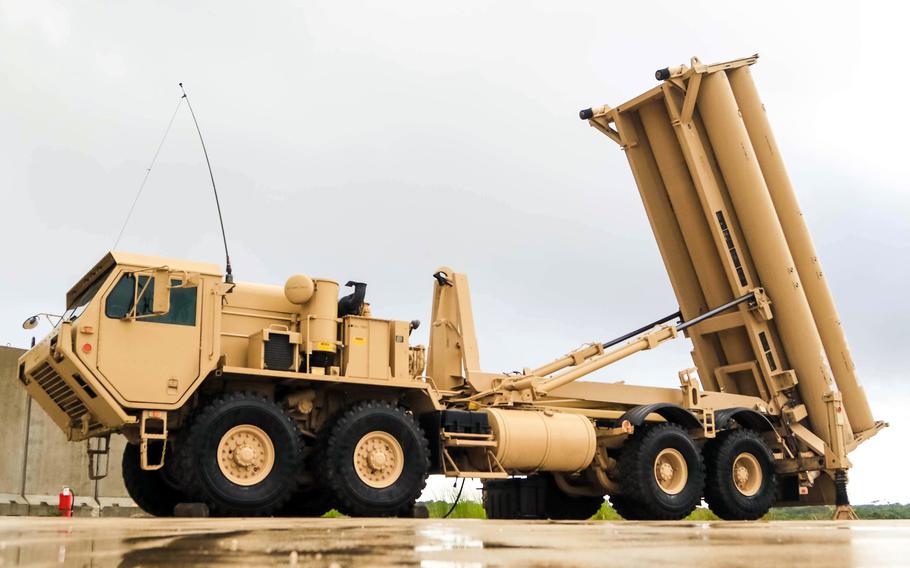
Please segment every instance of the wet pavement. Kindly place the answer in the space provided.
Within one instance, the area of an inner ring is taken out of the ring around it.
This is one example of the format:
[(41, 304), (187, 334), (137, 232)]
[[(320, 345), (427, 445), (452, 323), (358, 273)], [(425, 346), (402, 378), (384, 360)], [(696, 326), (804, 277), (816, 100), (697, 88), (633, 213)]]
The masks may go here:
[(563, 522), (408, 519), (212, 519), (86, 518), (68, 519), (0, 517), (0, 566), (182, 566), (205, 565), (255, 566), (264, 565), (339, 567), (352, 566), (414, 566), (431, 567), (518, 566), (758, 566), (910, 566), (910, 521), (698, 523)]

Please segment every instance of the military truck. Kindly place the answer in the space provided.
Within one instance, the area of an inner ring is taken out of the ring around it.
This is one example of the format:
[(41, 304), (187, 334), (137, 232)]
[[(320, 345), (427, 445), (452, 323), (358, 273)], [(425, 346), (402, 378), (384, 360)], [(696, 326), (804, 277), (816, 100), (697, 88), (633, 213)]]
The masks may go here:
[[(67, 310), (58, 326), (19, 360), (18, 379), (71, 441), (87, 440), (94, 476), (113, 432), (128, 439), (121, 466), (126, 487), (137, 504), (152, 515), (170, 515), (179, 503), (205, 503), (214, 515), (320, 515), (330, 508), (358, 516), (409, 515), (430, 474), (483, 480), (485, 509), (490, 518), (584, 519), (596, 512), (606, 497), (626, 519), (682, 519), (703, 500), (723, 519), (757, 519), (773, 505), (846, 503), (847, 454), (886, 425), (874, 420), (854, 368), (834, 305), (750, 72), (758, 56), (712, 65), (698, 62), (657, 71), (658, 85), (626, 103), (583, 110), (580, 117), (625, 150), (680, 306), (678, 311), (611, 341), (590, 343), (550, 362), (512, 374), (481, 371), (467, 276), (446, 266), (435, 270), (428, 347), (410, 344), (410, 335), (420, 322), (372, 318), (364, 283), (348, 281), (342, 298), (337, 281), (295, 274), (283, 286), (227, 281), (217, 265), (114, 251), (104, 256), (66, 295)], [(678, 372), (678, 386), (653, 387), (577, 380), (610, 364), (683, 336), (692, 341), (694, 368)]]

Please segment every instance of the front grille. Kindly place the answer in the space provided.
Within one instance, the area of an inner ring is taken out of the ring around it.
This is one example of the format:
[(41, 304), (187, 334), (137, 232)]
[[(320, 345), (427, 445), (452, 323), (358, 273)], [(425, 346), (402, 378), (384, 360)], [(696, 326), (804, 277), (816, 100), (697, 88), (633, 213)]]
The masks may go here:
[[(66, 413), (71, 419), (71, 426), (80, 427), (83, 416), (89, 413), (85, 405), (72, 389), (57, 373), (48, 363), (44, 362), (40, 366), (30, 373), (32, 379), (36, 381), (58, 407)], [(98, 424), (94, 420), (90, 424), (90, 429)]]

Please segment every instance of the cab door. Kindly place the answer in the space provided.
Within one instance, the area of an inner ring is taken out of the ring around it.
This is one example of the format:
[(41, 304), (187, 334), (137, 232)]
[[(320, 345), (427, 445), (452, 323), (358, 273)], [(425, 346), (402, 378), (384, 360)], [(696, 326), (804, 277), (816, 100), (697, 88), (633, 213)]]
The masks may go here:
[(139, 404), (173, 404), (200, 375), (201, 306), (199, 286), (183, 287), (180, 279), (171, 279), (169, 310), (164, 315), (152, 315), (150, 306), (154, 295), (154, 280), (147, 274), (124, 271), (103, 298), (99, 324), (98, 369), (124, 400)]

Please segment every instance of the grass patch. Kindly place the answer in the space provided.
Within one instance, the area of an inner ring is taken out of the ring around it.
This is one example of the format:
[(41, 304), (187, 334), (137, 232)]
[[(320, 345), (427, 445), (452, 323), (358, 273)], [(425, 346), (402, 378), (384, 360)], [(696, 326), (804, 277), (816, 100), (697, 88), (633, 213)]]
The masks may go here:
[[(763, 520), (773, 521), (788, 520), (831, 520), (835, 508), (828, 506), (812, 506), (810, 507), (772, 508)], [(874, 504), (854, 506), (855, 511), (861, 520), (885, 519), (889, 520), (910, 519), (910, 504)], [(482, 504), (472, 500), (463, 500), (458, 502), (448, 518), (473, 519), (487, 519)], [(430, 518), (442, 518), (452, 506), (451, 502), (440, 500), (418, 503), (428, 508)], [(598, 512), (589, 520), (608, 521), (618, 521), (623, 520), (606, 500)], [(686, 521), (714, 521), (721, 520), (708, 509), (699, 507), (684, 520)], [(339, 518), (345, 516), (334, 509), (322, 516), (326, 518)]]
[[(610, 505), (606, 500), (598, 512), (590, 520), (619, 521), (624, 520)], [(709, 509), (703, 508), (698, 508), (684, 520), (689, 521), (702, 521), (719, 520), (717, 516), (712, 513)]]
[[(482, 504), (478, 502), (469, 500), (461, 500), (456, 504), (454, 509), (448, 518), (464, 518), (485, 519), (486, 517)], [(421, 503), (428, 508), (430, 518), (442, 518), (449, 510), (452, 506), (451, 502), (441, 501), (433, 501), (426, 503)]]

